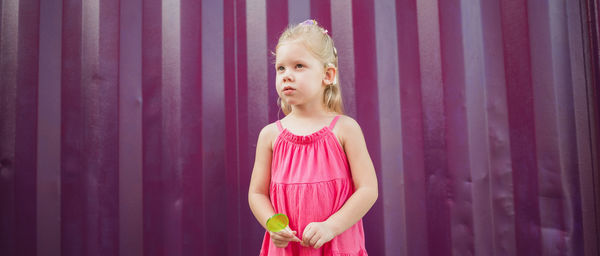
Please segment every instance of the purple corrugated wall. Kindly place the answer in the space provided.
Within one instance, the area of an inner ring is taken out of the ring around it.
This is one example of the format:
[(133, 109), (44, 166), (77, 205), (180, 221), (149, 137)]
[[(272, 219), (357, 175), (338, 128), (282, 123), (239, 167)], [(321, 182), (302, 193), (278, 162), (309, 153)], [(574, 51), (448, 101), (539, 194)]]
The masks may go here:
[(315, 18), (333, 35), (340, 57), (340, 80), (347, 114), (357, 120), (363, 129), (380, 183), (380, 198), (364, 219), (369, 255), (522, 255), (598, 255), (600, 240), (599, 144), (600, 105), (598, 1), (489, 0), (126, 0), (0, 0), (0, 255), (122, 255), (257, 255), (264, 232), (252, 215), (247, 204), (247, 191), (259, 129), (283, 116), (277, 109), (272, 52), (278, 35), (287, 24)]

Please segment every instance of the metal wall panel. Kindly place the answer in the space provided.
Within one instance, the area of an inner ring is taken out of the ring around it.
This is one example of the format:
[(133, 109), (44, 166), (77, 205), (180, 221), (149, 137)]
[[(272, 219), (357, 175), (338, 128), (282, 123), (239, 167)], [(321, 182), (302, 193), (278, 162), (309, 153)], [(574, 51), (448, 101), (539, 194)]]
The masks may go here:
[(380, 198), (364, 219), (367, 249), (371, 255), (591, 255), (599, 254), (598, 183), (598, 30), (596, 1), (485, 0), (287, 0), (130, 0), (57, 0), (41, 1), (1, 0), (0, 14), (0, 255), (257, 255), (264, 231), (249, 211), (247, 195), (258, 131), (267, 124), (284, 117), (277, 107), (272, 53), (278, 36), (288, 24), (314, 17), (333, 36), (339, 53), (340, 77), (346, 114), (356, 119), (362, 128), (379, 178)]

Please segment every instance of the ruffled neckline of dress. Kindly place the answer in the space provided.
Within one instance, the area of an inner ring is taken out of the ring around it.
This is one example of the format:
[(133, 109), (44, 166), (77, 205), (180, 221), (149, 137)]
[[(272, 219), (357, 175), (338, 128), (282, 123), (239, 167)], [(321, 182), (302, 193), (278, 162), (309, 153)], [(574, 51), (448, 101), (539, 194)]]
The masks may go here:
[(280, 135), (284, 139), (293, 143), (302, 144), (309, 144), (321, 139), (322, 138), (326, 135), (327, 135), (329, 131), (329, 127), (326, 126), (321, 129), (311, 134), (307, 135), (297, 135), (290, 132), (287, 128), (282, 131)]

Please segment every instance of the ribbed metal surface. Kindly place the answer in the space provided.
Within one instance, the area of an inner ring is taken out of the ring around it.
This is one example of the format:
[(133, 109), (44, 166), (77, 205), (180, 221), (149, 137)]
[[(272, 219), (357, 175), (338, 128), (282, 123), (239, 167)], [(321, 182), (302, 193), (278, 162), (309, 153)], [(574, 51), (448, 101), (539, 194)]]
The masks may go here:
[(257, 136), (262, 127), (284, 116), (277, 107), (272, 52), (279, 34), (289, 24), (315, 17), (334, 38), (340, 57), (340, 77), (346, 113), (360, 123), (379, 177), (380, 198), (364, 219), (369, 255), (598, 255), (599, 236), (598, 107), (598, 37), (596, 1), (478, 0), (287, 0), (127, 0), (57, 0), (39, 1), (1, 0), (0, 9), (0, 255), (257, 255), (264, 232), (249, 210), (247, 196)]

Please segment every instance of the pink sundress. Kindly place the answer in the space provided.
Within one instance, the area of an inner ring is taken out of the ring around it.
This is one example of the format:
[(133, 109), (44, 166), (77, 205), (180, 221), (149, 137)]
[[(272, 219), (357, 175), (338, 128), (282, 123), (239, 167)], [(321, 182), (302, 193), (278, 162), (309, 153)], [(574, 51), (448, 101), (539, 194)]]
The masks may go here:
[[(314, 133), (306, 136), (295, 135), (282, 127), (280, 121), (275, 122), (280, 132), (274, 144), (271, 170), (270, 199), (276, 212), (286, 214), (290, 220), (289, 227), (297, 232), (297, 236), (302, 239), (303, 230), (310, 222), (322, 222), (341, 208), (354, 191), (353, 184), (348, 162), (344, 151), (332, 131), (340, 116), (336, 116), (329, 125)], [(260, 255), (265, 256), (295, 255), (300, 256), (366, 256), (365, 243), (362, 219), (354, 225), (318, 249), (302, 246), (297, 242), (290, 242), (286, 248), (277, 248), (271, 240), (268, 231), (265, 234)]]

